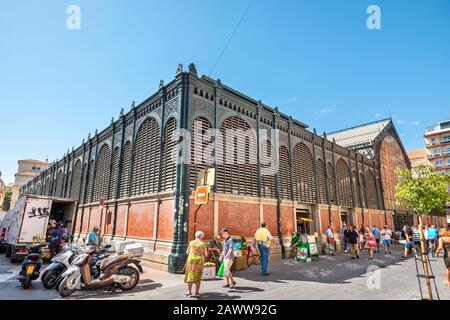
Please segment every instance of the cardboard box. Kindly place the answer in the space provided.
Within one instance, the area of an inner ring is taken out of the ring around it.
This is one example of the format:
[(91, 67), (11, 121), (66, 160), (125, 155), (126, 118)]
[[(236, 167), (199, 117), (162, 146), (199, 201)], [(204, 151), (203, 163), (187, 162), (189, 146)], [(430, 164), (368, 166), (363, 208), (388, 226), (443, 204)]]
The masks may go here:
[(232, 271), (236, 271), (245, 270), (247, 267), (247, 257), (245, 256), (238, 256), (236, 257), (235, 258), (231, 269)]

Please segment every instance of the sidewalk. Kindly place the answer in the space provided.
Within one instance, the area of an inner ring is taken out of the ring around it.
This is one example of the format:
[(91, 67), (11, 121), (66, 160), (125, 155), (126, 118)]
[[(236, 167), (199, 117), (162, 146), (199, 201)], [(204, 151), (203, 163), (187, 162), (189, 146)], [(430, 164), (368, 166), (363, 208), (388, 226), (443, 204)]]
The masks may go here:
[[(273, 261), (270, 265), (270, 276), (259, 276), (259, 266), (252, 265), (249, 269), (234, 273), (238, 285), (232, 289), (221, 287), (223, 283), (221, 279), (206, 281), (202, 282), (200, 299), (225, 299), (229, 300), (240, 299), (256, 299), (260, 300), (273, 299), (284, 299), (288, 300), (297, 299), (339, 299), (346, 300), (369, 299), (387, 299), (391, 300), (402, 299), (421, 299), (417, 280), (415, 263), (413, 258), (404, 261), (401, 257), (403, 246), (393, 246), (392, 255), (374, 254), (374, 260), (368, 260), (366, 251), (362, 253), (360, 259), (351, 260), (348, 254), (339, 254), (335, 256), (321, 256), (319, 261), (313, 261), (309, 263), (297, 262), (290, 260), (281, 260)], [(146, 268), (139, 286), (132, 292), (112, 295), (95, 293), (76, 297), (84, 299), (191, 299), (183, 296), (187, 289), (183, 281), (183, 275), (176, 275), (152, 269)], [(442, 285), (445, 270), (442, 257), (431, 261), (436, 277), (436, 281), (441, 299), (450, 299), (450, 289)]]

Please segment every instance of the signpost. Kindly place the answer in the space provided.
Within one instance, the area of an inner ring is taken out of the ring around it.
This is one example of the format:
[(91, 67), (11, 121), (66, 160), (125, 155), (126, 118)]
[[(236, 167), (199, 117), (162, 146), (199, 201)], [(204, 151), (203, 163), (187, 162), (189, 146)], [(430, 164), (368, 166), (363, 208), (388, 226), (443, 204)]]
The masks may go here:
[(197, 214), (199, 210), (203, 205), (207, 205), (209, 201), (210, 187), (214, 185), (215, 177), (215, 168), (206, 168), (206, 169), (199, 171), (198, 175), (196, 191), (195, 192), (195, 204), (198, 205), (197, 209), (195, 210), (194, 217), (194, 236), (196, 232)]

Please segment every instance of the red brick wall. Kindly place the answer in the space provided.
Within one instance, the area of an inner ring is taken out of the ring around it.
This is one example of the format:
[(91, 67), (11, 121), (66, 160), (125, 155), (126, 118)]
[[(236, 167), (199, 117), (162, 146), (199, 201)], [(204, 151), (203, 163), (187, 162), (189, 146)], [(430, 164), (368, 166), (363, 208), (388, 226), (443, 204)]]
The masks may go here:
[(321, 228), (320, 232), (323, 233), (325, 233), (329, 225), (329, 213), (327, 208), (321, 208), (320, 210)]
[(393, 216), (391, 211), (387, 211), (387, 224), (389, 229), (392, 230), (394, 229), (393, 220)]
[(332, 208), (332, 229), (334, 233), (339, 233), (341, 226), (341, 222), (340, 212), (338, 208)]
[(120, 237), (124, 237), (126, 236), (125, 229), (125, 220), (126, 216), (127, 204), (119, 204), (117, 209), (117, 213), (116, 232), (116, 236)]
[(277, 218), (277, 206), (269, 205), (263, 205), (263, 214), (264, 222), (266, 222), (268, 230), (270, 231), (273, 236), (277, 236), (278, 235)]
[(294, 232), (295, 228), (294, 221), (293, 212), (293, 208), (291, 207), (285, 206), (281, 206), (281, 220), (282, 234), (285, 235), (290, 235)]
[(143, 203), (132, 204), (129, 209), (127, 233), (129, 237), (135, 237), (149, 239), (153, 238), (153, 219), (154, 215), (155, 203), (153, 202), (147, 202)]
[(223, 226), (227, 226), (230, 230), (230, 234), (236, 236), (253, 237), (255, 232), (259, 227), (259, 204), (243, 203), (236, 202), (220, 201), (219, 206), (219, 229)]
[(160, 206), (159, 214), (158, 231), (158, 239), (165, 240), (173, 240), (174, 222), (174, 200), (163, 200)]
[[(212, 239), (214, 236), (214, 201), (210, 201), (207, 205), (203, 205), (197, 212), (197, 226), (196, 230), (204, 232), (204, 239)], [(195, 211), (198, 207), (192, 199), (190, 202), (189, 225), (189, 232), (188, 239), (193, 240), (195, 235), (194, 234), (194, 223)]]

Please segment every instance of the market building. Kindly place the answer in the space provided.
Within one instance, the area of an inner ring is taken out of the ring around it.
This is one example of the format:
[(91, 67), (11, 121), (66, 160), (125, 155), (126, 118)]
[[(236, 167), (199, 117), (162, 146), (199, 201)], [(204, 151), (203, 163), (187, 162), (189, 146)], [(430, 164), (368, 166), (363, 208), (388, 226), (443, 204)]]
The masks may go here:
[[(184, 265), (187, 242), (194, 238), (194, 218), (197, 230), (203, 230), (206, 239), (212, 239), (222, 226), (227, 226), (233, 235), (252, 238), (261, 221), (265, 221), (272, 234), (280, 239), (284, 246), (273, 248), (273, 256), (282, 256), (288, 248), (292, 233), (301, 228), (310, 234), (318, 233), (320, 239), (329, 224), (337, 234), (344, 221), (358, 225), (388, 224), (393, 229), (395, 211), (392, 204), (392, 166), (397, 160), (391, 158), (398, 149), (404, 154), (398, 135), (386, 140), (380, 153), (375, 145), (375, 156), (341, 145), (326, 135), (319, 135), (305, 124), (283, 113), (206, 76), (198, 76), (195, 66), (191, 64), (188, 71), (179, 66), (174, 79), (168, 85), (161, 81), (159, 91), (124, 114), (121, 110), (119, 119), (111, 121), (110, 126), (83, 141), (79, 147), (67, 152), (62, 159), (22, 188), (22, 194), (33, 193), (75, 199), (78, 204), (74, 234), (76, 238), (84, 238), (94, 225), (100, 226), (102, 235), (107, 239), (131, 239), (142, 241), (146, 248), (146, 257), (152, 266), (179, 273)], [(200, 207), (194, 203), (194, 193), (200, 173), (207, 168), (214, 169), (215, 174), (208, 205)], [(409, 166), (408, 158), (402, 158), (402, 165)], [(389, 173), (383, 178), (383, 172)]]

